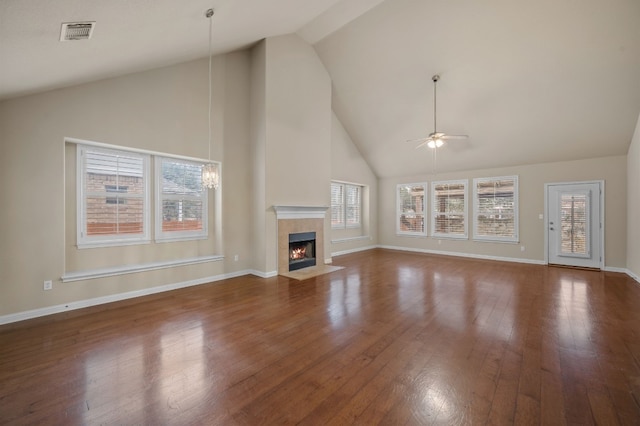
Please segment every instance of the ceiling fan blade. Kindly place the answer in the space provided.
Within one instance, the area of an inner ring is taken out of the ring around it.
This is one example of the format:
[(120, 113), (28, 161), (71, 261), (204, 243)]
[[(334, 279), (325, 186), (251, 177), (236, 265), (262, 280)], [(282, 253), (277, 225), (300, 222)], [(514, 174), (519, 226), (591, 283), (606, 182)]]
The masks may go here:
[(405, 141), (408, 143), (425, 142), (431, 140), (431, 137), (423, 137), (421, 138), (409, 140)]
[(424, 140), (416, 146), (415, 149), (418, 149), (422, 147), (430, 142), (429, 140)]
[(457, 139), (467, 139), (468, 137), (468, 135), (445, 135), (440, 138), (446, 140)]

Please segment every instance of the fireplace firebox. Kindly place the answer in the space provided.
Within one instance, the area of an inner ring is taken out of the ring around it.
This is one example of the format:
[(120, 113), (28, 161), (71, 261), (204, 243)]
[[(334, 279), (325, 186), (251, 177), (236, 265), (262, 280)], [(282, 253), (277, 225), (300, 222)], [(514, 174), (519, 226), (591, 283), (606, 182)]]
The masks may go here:
[(316, 232), (304, 232), (302, 233), (297, 233), (289, 234), (289, 271), (292, 271), (316, 265), (316, 258), (315, 254), (316, 248)]

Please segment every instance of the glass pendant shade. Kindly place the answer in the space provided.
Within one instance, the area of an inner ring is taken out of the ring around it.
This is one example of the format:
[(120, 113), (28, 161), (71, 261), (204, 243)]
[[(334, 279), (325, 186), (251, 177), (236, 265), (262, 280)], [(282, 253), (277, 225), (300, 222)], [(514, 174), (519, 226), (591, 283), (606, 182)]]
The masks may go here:
[(202, 184), (204, 188), (211, 189), (218, 189), (219, 185), (219, 172), (217, 164), (213, 163), (209, 163), (202, 166)]

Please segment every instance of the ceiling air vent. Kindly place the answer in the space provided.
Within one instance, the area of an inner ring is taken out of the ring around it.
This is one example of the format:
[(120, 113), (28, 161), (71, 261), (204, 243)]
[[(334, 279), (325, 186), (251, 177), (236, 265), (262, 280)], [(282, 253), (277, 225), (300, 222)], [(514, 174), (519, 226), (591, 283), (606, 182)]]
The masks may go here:
[(61, 33), (60, 37), (60, 41), (82, 40), (86, 40), (91, 38), (95, 25), (95, 21), (89, 21), (87, 22), (78, 22), (62, 23)]

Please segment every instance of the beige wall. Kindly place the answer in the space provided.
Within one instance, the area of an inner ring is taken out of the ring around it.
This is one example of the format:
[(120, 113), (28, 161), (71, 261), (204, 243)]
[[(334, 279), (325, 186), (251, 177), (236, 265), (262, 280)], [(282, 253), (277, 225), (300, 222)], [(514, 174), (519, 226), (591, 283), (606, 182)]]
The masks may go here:
[[(224, 220), (225, 232), (211, 232), (209, 240), (184, 243), (167, 243), (130, 246), (125, 249), (86, 249), (81, 252), (74, 247), (75, 231), (65, 217), (75, 215), (75, 198), (65, 196), (65, 168), (72, 171), (76, 163), (65, 158), (65, 137), (201, 158), (207, 158), (207, 60), (202, 60), (0, 102), (0, 122), (2, 149), (0, 168), (8, 185), (2, 185), (2, 199), (11, 200), (4, 210), (0, 228), (0, 315), (4, 315), (154, 287), (190, 281), (246, 269), (250, 266), (251, 253), (247, 247), (248, 200), (249, 178), (245, 172), (248, 159), (249, 87), (249, 55), (243, 52), (215, 58), (213, 88), (213, 159), (223, 162), (223, 190), (216, 193), (219, 202), (224, 201), (223, 217), (217, 216), (209, 226), (214, 231)], [(64, 273), (101, 267), (179, 259), (210, 254), (227, 255), (224, 261), (83, 281), (61, 283), (60, 278)], [(54, 281), (54, 290), (43, 292), (43, 280)], [(225, 166), (226, 154), (236, 169)], [(233, 260), (233, 254), (239, 254), (239, 262)]]
[[(427, 182), (434, 180), (431, 175), (412, 176), (389, 179), (382, 179), (379, 183), (379, 241), (380, 245), (459, 253), (473, 255), (518, 259), (540, 262), (544, 261), (544, 220), (539, 219), (539, 215), (544, 213), (544, 183), (597, 180), (605, 180), (605, 266), (613, 268), (626, 268), (626, 165), (626, 156), (611, 157), (574, 161), (520, 166), (516, 167), (438, 174), (437, 180), (460, 179), (469, 179), (469, 188), (473, 178), (480, 177), (519, 175), (519, 236), (520, 240), (518, 244), (478, 242), (472, 240), (473, 230), (469, 227), (469, 240), (456, 240), (397, 236), (395, 227), (396, 185), (400, 183)], [(525, 251), (521, 251), (521, 246), (525, 246)]]
[(251, 234), (253, 239), (253, 269), (264, 273), (268, 270), (267, 266), (266, 219), (266, 210), (265, 205), (266, 201), (266, 173), (265, 169), (266, 163), (266, 42), (264, 39), (251, 50), (251, 95), (250, 136), (252, 155), (252, 163), (253, 168), (252, 177), (253, 186), (251, 211), (253, 225)]
[(637, 221), (640, 216), (640, 116), (639, 116), (634, 135), (627, 156), (627, 202), (628, 206), (627, 221), (627, 255), (626, 262), (627, 268), (634, 276), (640, 282), (640, 222)]
[(339, 229), (331, 231), (331, 253), (336, 254), (352, 251), (369, 247), (377, 243), (377, 203), (377, 178), (355, 145), (335, 113), (332, 113), (331, 162), (331, 178), (334, 180), (362, 185), (365, 187), (363, 197), (362, 227), (354, 229)]
[[(286, 35), (267, 39), (265, 49), (265, 168), (264, 172), (265, 194), (263, 206), (265, 229), (265, 272), (270, 273), (277, 270), (277, 225), (275, 213), (271, 208), (275, 205), (302, 206), (328, 206), (330, 201), (331, 157), (331, 81), (313, 48), (296, 35)], [(328, 244), (325, 248), (324, 259), (331, 258)], [(329, 238), (325, 225), (325, 242)]]

